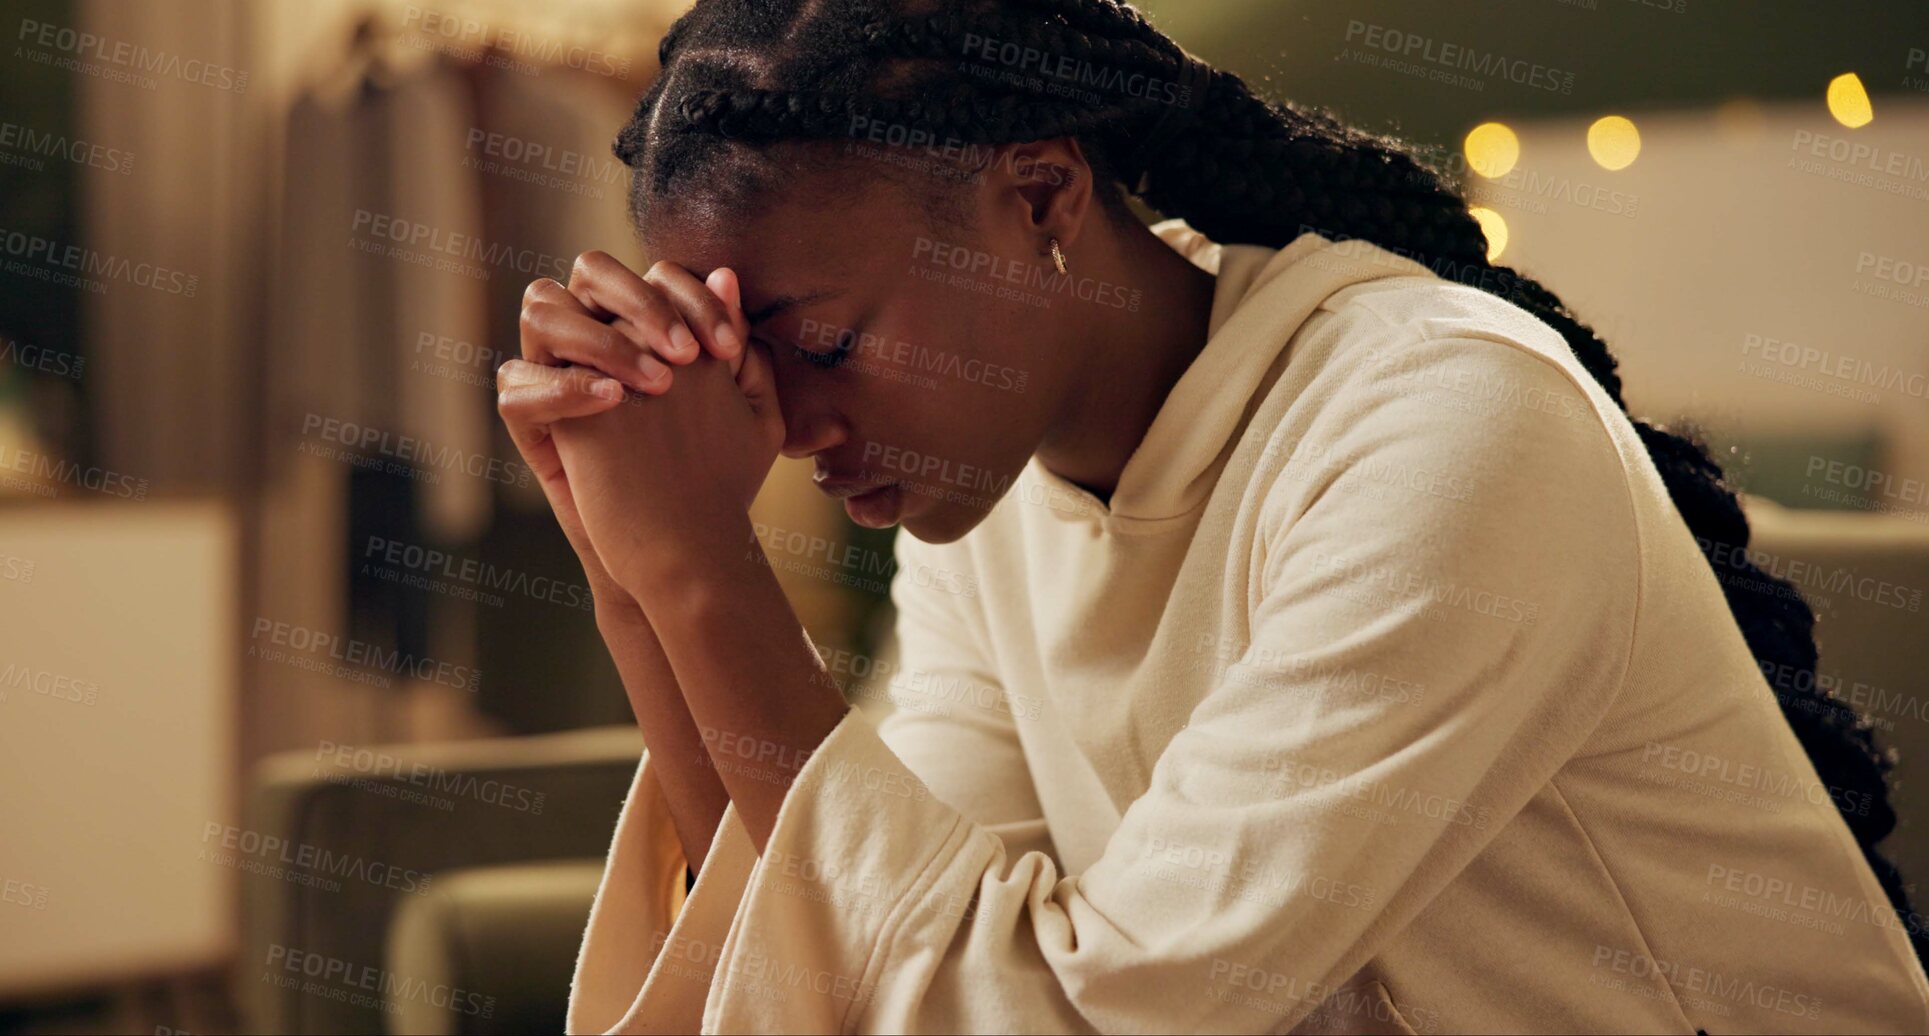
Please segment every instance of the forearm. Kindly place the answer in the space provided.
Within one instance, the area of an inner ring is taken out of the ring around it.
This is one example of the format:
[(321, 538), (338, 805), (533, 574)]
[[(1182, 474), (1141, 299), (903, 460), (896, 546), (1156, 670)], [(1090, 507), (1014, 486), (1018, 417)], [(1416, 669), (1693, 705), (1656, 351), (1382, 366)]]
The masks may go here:
[(769, 566), (763, 563), (745, 517), (741, 538), (719, 529), (716, 544), (752, 544), (748, 558), (740, 547), (725, 547), (708, 560), (683, 553), (676, 564), (632, 575), (624, 582), (650, 617), (714, 768), (754, 843), (761, 852), (795, 775), (850, 708), (827, 673)]
[(606, 605), (601, 594), (597, 608), (598, 627), (618, 669), (652, 761), (652, 768), (671, 810), (672, 820), (692, 871), (700, 871), (729, 798), (709, 760), (704, 743), (657, 636), (639, 608), (627, 601), (620, 605)]

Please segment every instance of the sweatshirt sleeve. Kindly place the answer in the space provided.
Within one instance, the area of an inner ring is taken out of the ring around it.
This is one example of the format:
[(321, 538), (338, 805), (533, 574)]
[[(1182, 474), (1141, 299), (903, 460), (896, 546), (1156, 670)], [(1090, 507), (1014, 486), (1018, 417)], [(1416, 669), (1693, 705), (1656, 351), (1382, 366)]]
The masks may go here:
[(1015, 856), (1034, 849), (1056, 856), (1017, 730), (1016, 717), (1036, 714), (1041, 702), (1035, 697), (1009, 692), (997, 676), (978, 609), (980, 597), (967, 552), (957, 547), (936, 548), (900, 531), (896, 541), (896, 569), (892, 584), (897, 663), (887, 675), (890, 708), (878, 723), (879, 737), (937, 798), (1003, 841)]
[[(1572, 755), (1604, 713), (1625, 671), (1639, 567), (1625, 468), (1587, 397), (1554, 365), (1497, 343), (1428, 343), (1413, 347), (1455, 377), (1500, 379), (1513, 389), (1477, 415), (1395, 378), (1368, 376), (1308, 432), (1318, 459), (1295, 470), (1298, 444), (1286, 444), (1258, 512), (1249, 643), (1160, 756), (1145, 794), (1130, 806), (1100, 859), (1082, 874), (1065, 874), (1044, 852), (1020, 852), (950, 804), (898, 757), (861, 712), (851, 712), (807, 764), (789, 794), (724, 945), (705, 1031), (1283, 1031), (1301, 1023), (1449, 883)], [(1560, 399), (1564, 417), (1518, 400)]]
[(726, 808), (695, 885), (686, 891), (688, 864), (650, 759), (645, 752), (626, 797), (574, 971), (565, 1022), (567, 1033), (693, 1032), (698, 1026), (722, 945), (728, 933), (758, 855), (733, 807)]
[[(694, 1032), (699, 1028), (722, 948), (738, 910), (748, 876), (760, 860), (733, 807), (726, 811), (701, 873), (685, 902), (686, 859), (647, 754), (628, 793), (580, 952), (566, 1020), (569, 1033)], [(1014, 856), (1033, 851), (1056, 856), (1016, 733), (1014, 714), (1037, 709), (1037, 700), (1007, 695), (987, 658), (975, 608), (977, 580), (963, 572), (969, 563), (901, 534), (891, 592), (896, 611), (897, 662), (885, 674), (890, 706), (878, 729), (881, 738), (944, 802), (1007, 843)], [(785, 859), (768, 855), (771, 875), (787, 868)], [(861, 898), (854, 908), (873, 905)]]

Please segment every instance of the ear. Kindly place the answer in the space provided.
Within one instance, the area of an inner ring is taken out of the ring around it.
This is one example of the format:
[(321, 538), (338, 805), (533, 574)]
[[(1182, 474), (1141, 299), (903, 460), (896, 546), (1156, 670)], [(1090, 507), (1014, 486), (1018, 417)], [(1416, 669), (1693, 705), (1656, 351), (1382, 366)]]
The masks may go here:
[(1027, 221), (1040, 244), (1054, 237), (1068, 250), (1078, 239), (1091, 212), (1093, 200), (1093, 171), (1076, 139), (1065, 137), (1001, 146), (986, 174), (998, 197), (1012, 206), (1014, 214)]

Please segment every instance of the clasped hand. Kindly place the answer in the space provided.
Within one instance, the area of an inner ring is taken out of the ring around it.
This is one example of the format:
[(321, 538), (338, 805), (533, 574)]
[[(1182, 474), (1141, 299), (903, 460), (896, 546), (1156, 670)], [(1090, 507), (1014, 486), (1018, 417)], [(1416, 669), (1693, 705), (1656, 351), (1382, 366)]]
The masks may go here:
[(525, 293), (521, 321), (522, 359), (507, 361), (498, 371), (498, 410), (584, 566), (599, 607), (672, 587), (695, 571), (745, 558), (749, 505), (773, 463), (785, 436), (768, 353), (751, 342), (735, 272), (722, 268), (703, 281), (676, 265), (660, 262), (640, 276), (603, 252), (589, 252), (577, 259), (567, 286), (550, 279), (535, 280)]

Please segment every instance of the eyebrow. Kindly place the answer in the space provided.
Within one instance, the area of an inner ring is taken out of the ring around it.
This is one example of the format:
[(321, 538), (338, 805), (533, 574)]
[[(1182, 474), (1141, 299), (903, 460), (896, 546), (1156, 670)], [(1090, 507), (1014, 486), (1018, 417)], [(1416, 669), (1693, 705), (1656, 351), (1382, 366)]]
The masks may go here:
[(774, 318), (792, 309), (829, 300), (840, 296), (845, 293), (841, 291), (820, 291), (799, 295), (791, 295), (779, 296), (767, 304), (754, 310), (746, 311), (746, 318), (749, 324), (754, 327)]

